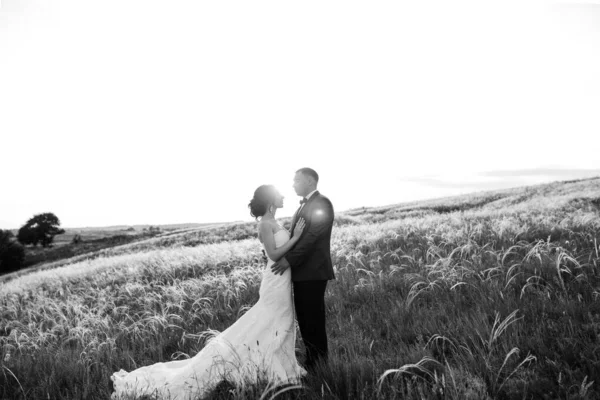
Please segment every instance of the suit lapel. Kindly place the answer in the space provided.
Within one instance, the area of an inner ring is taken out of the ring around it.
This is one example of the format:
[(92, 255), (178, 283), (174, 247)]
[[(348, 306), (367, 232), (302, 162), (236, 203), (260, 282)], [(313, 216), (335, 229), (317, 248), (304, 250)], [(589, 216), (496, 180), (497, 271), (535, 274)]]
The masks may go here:
[(298, 208), (293, 216), (292, 221), (291, 230), (290, 234), (291, 233), (290, 237), (293, 236), (293, 232), (296, 224), (298, 213), (300, 209), (301, 208)]
[(309, 207), (311, 203), (319, 194), (319, 193), (317, 190), (307, 201), (304, 205), (304, 206), (300, 212), (300, 215), (304, 215), (305, 214), (305, 210)]
[(290, 232), (292, 237), (293, 236), (293, 232), (297, 221), (300, 217), (306, 214), (306, 211), (312, 201), (319, 195), (319, 191), (315, 191), (313, 194), (302, 207), (302, 205), (297, 209), (293, 217), (292, 222), (291, 232)]

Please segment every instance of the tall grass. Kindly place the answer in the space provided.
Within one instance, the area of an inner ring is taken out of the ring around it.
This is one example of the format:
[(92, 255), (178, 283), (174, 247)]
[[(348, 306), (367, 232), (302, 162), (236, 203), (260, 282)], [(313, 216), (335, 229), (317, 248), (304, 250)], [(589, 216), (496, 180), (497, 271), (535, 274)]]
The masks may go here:
[[(280, 398), (370, 399), (375, 398), (406, 399), (420, 398), (475, 399), (551, 398), (590, 399), (599, 398), (600, 354), (597, 350), (600, 337), (600, 218), (594, 202), (600, 197), (600, 179), (497, 192), (438, 203), (353, 211), (338, 217), (331, 247), (338, 280), (329, 283), (326, 299), (331, 362), (299, 386), (276, 395)], [(0, 398), (110, 398), (110, 374), (122, 368), (129, 370), (156, 362), (191, 357), (204, 346), (205, 330), (224, 330), (257, 300), (263, 261), (258, 240), (244, 239), (192, 246), (181, 245), (194, 233), (185, 232), (167, 246), (133, 246), (114, 254), (84, 260), (15, 278), (0, 287)], [(267, 383), (239, 388), (223, 383), (212, 394), (212, 398), (268, 398), (278, 391)], [(302, 358), (302, 345), (298, 341), (298, 356)]]

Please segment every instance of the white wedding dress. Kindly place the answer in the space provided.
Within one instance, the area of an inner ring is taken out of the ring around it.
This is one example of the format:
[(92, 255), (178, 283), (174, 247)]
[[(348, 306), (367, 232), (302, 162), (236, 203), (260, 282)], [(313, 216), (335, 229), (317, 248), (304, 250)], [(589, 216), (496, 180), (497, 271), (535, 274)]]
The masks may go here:
[[(259, 301), (231, 326), (208, 342), (204, 348), (193, 357), (188, 359), (154, 364), (139, 368), (129, 373), (122, 370), (111, 375), (114, 385), (113, 399), (131, 399), (145, 394), (157, 399), (184, 400), (200, 398), (217, 385), (220, 381), (225, 380), (238, 384), (255, 382), (259, 379), (266, 379), (276, 384), (297, 383), (306, 372), (298, 363), (295, 354), (295, 325), (292, 293), (291, 270), (288, 268), (283, 275), (275, 275), (270, 268), (274, 261), (269, 260), (262, 276)], [(283, 228), (274, 234), (276, 247), (280, 247), (289, 240), (289, 233)]]

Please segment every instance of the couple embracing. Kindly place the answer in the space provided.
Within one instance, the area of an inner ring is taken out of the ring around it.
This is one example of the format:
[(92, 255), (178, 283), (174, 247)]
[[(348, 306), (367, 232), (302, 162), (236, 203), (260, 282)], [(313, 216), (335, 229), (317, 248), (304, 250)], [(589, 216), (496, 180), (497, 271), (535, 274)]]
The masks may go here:
[[(251, 215), (258, 219), (258, 236), (269, 259), (261, 280), (258, 302), (232, 325), (209, 341), (204, 348), (193, 357), (185, 360), (158, 363), (128, 372), (121, 370), (112, 376), (114, 391), (112, 398), (118, 399), (130, 396), (152, 395), (159, 399), (188, 400), (203, 396), (224, 379), (236, 384), (251, 384), (265, 379), (276, 384), (296, 383), (319, 364), (327, 362), (328, 350), (325, 323), (325, 311), (324, 296), (328, 280), (335, 279), (330, 254), (330, 242), (334, 213), (332, 203), (317, 190), (319, 175), (311, 168), (302, 168), (295, 173), (293, 186), (297, 194), (303, 197), (293, 219), (289, 232), (275, 220), (276, 210), (283, 207), (283, 197), (273, 185), (263, 185), (257, 188), (249, 205)], [(305, 346), (306, 358), (301, 366), (295, 354), (296, 330), (294, 314)]]

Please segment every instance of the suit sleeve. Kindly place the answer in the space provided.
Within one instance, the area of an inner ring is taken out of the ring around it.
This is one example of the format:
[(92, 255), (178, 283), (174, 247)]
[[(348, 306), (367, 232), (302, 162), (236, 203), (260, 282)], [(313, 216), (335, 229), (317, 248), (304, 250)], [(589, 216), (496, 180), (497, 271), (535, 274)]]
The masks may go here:
[(301, 265), (313, 249), (316, 242), (328, 232), (333, 225), (334, 215), (334, 211), (331, 202), (327, 199), (320, 199), (311, 206), (309, 218), (306, 218), (306, 226), (297, 244), (284, 256), (292, 268)]

